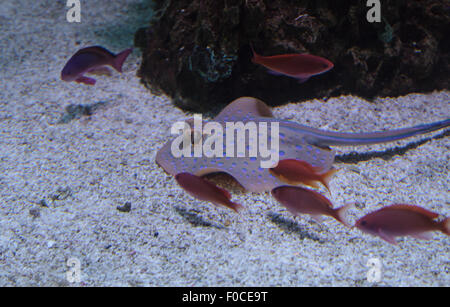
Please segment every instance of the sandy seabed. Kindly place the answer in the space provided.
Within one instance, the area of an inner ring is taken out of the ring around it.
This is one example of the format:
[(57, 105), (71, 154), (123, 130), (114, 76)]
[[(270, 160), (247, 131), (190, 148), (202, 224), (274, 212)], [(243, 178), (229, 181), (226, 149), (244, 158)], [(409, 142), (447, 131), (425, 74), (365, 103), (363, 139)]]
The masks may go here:
[[(150, 95), (135, 75), (141, 57), (136, 50), (125, 63), (123, 74), (114, 73), (112, 77), (99, 77), (94, 87), (59, 80), (60, 71), (69, 56), (83, 46), (100, 44), (116, 52), (132, 45), (134, 30), (147, 19), (137, 14), (151, 10), (136, 1), (104, 1), (105, 5), (90, 3), (83, 6), (81, 24), (71, 24), (65, 21), (65, 1), (7, 1), (0, 6), (1, 42), (0, 69), (0, 286), (94, 286), (320, 286), (450, 286), (449, 237), (437, 232), (429, 242), (401, 237), (398, 247), (342, 225), (329, 217), (320, 225), (308, 218), (294, 218), (268, 194), (245, 193), (234, 184), (227, 185), (235, 200), (247, 208), (239, 214), (195, 200), (182, 191), (173, 179), (154, 163), (155, 152), (170, 138), (170, 125), (189, 116), (172, 105), (167, 97)], [(429, 138), (427, 142), (386, 159), (374, 157), (357, 163), (335, 163), (340, 170), (331, 182), (332, 200), (336, 206), (355, 202), (357, 206), (351, 213), (352, 220), (381, 207), (396, 202), (416, 204), (449, 217), (449, 137), (432, 138), (443, 131), (389, 144), (336, 149), (341, 156), (354, 150), (363, 153), (398, 147)], [(359, 132), (400, 128), (449, 118), (450, 92), (443, 91), (426, 94), (413, 94), (396, 98), (381, 98), (371, 102), (350, 96), (287, 105), (273, 110), (276, 116), (318, 128), (340, 131)], [(69, 104), (99, 105), (93, 114), (59, 124)], [(81, 282), (70, 283), (65, 273), (72, 269), (66, 263), (72, 257), (80, 263)], [(371, 258), (379, 259), (381, 274), (379, 282), (367, 281)], [(116, 207), (131, 203), (131, 212), (121, 212)]]

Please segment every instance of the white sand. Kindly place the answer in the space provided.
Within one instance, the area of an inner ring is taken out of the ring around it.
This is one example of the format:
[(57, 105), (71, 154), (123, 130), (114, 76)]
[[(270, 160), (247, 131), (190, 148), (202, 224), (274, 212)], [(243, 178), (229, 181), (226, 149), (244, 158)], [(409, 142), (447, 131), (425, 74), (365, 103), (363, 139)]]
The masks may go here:
[[(139, 25), (125, 27), (143, 8), (135, 5), (140, 1), (102, 1), (105, 5), (86, 4), (82, 9), (82, 24), (76, 25), (65, 22), (65, 1), (7, 1), (0, 6), (0, 39), (3, 43), (0, 55), (0, 249), (0, 286), (54, 285), (257, 286), (352, 285), (427, 286), (450, 286), (449, 237), (437, 232), (429, 242), (403, 237), (396, 246), (342, 225), (329, 217), (320, 225), (307, 218), (294, 218), (267, 194), (243, 193), (233, 185), (228, 186), (236, 200), (248, 208), (240, 214), (192, 199), (177, 186), (176, 182), (154, 163), (155, 152), (168, 140), (170, 124), (188, 115), (171, 105), (169, 98), (152, 96), (140, 83), (135, 73), (139, 65), (139, 52), (134, 52), (125, 65), (125, 74), (99, 78), (94, 87), (62, 82), (58, 75), (67, 58), (79, 47), (100, 44), (116, 52), (132, 44), (132, 35)], [(331, 183), (332, 199), (336, 206), (356, 201), (358, 208), (352, 211), (352, 219), (394, 202), (414, 203), (449, 216), (449, 138), (433, 139), (388, 161), (377, 158), (355, 164), (335, 164), (340, 170)], [(320, 128), (341, 131), (368, 131), (404, 127), (449, 118), (450, 92), (437, 92), (429, 94), (412, 94), (405, 97), (380, 99), (371, 103), (356, 97), (341, 97), (324, 102), (320, 100), (288, 105), (274, 110), (277, 116)], [(73, 120), (67, 124), (56, 124), (70, 103), (92, 104), (100, 101), (107, 102), (91, 116)], [(66, 280), (67, 258), (78, 258), (81, 265), (81, 283), (70, 283)], [(382, 275), (379, 283), (366, 281), (367, 262), (370, 257), (380, 258)], [(439, 134), (435, 133), (392, 144), (351, 148), (339, 152), (383, 150)], [(115, 207), (131, 201), (131, 213), (119, 212)], [(49, 207), (39, 206), (43, 200)]]

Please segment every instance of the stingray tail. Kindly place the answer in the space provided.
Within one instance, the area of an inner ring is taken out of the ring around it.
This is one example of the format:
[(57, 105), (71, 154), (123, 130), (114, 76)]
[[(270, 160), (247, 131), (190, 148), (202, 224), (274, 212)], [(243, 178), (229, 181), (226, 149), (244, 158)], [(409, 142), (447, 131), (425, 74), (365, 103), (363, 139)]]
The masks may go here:
[(444, 120), (427, 124), (418, 125), (413, 127), (386, 131), (382, 131), (370, 133), (343, 133), (327, 131), (322, 131), (317, 129), (305, 128), (303, 132), (306, 136), (306, 138), (309, 143), (321, 146), (328, 146), (335, 145), (339, 146), (364, 145), (380, 143), (391, 142), (402, 139), (439, 130), (445, 128), (450, 127), (450, 119)]

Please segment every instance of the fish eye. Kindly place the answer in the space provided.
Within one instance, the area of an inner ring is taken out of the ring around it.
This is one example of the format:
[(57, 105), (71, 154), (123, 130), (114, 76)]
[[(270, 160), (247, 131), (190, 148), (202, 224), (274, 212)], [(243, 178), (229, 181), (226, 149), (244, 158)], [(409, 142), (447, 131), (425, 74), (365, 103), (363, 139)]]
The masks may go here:
[(367, 221), (363, 220), (363, 222), (362, 220), (360, 224), (363, 226), (366, 226), (367, 225)]

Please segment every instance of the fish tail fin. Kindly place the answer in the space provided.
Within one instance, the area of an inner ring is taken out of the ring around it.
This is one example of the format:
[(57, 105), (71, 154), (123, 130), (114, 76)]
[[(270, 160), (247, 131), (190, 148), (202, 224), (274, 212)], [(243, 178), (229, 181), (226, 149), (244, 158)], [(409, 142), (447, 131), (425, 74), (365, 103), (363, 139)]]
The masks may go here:
[(321, 175), (321, 182), (327, 189), (331, 194), (331, 192), (329, 187), (329, 183), (332, 178), (332, 176), (339, 170), (335, 168), (331, 168), (330, 170)]
[(310, 77), (298, 77), (297, 80), (298, 83), (301, 84), (302, 84), (309, 80)]
[(208, 181), (211, 185), (213, 185), (225, 196), (226, 200), (220, 203), (220, 204), (225, 206), (233, 210), (237, 213), (244, 208), (242, 205), (231, 201), (231, 195), (226, 189), (219, 187), (213, 183)]
[(251, 62), (255, 62), (259, 56), (255, 51), (254, 48), (253, 43), (250, 42), (250, 46), (252, 53), (253, 56), (251, 60), (253, 61)]
[(319, 185), (315, 183), (317, 182), (313, 180), (306, 180), (302, 182), (286, 182), (288, 183), (298, 185), (300, 183), (302, 183), (310, 187), (317, 189), (319, 188)]
[(133, 48), (130, 48), (123, 51), (116, 55), (112, 64), (112, 65), (117, 71), (121, 73), (122, 71), (122, 66), (125, 61), (131, 52), (132, 52)]
[(441, 222), (442, 226), (442, 232), (447, 235), (450, 235), (450, 218), (447, 218), (445, 219)]
[(233, 210), (237, 213), (238, 213), (242, 210), (245, 209), (243, 208), (245, 207), (240, 204), (229, 201), (227, 204), (227, 208), (228, 207)]
[(335, 214), (334, 215), (335, 219), (342, 223), (343, 224), (348, 227), (352, 227), (350, 224), (349, 220), (348, 222), (348, 210), (354, 208), (354, 204), (347, 204), (349, 205), (345, 205), (339, 208), (334, 210)]

